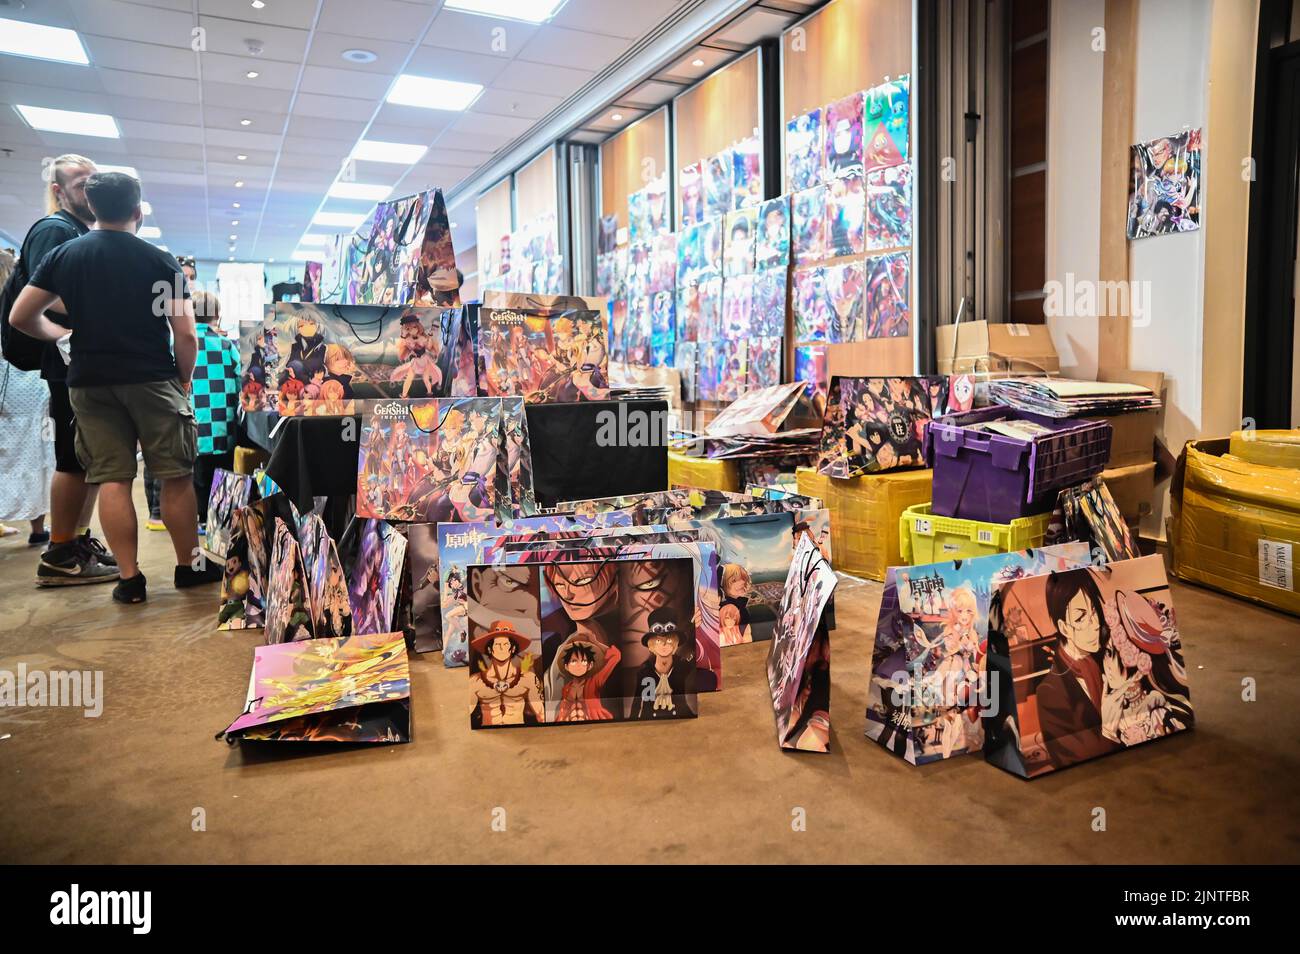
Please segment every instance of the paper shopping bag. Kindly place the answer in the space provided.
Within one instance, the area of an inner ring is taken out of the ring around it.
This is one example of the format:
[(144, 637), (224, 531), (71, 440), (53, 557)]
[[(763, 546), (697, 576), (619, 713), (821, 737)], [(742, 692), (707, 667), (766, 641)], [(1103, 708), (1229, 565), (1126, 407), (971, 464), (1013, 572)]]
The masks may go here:
[(312, 625), (314, 637), (343, 637), (351, 634), (351, 614), (346, 577), (336, 544), (329, 534), (325, 523), (319, 514), (313, 513), (303, 519), (298, 529), (297, 539), (306, 579), (308, 603)]
[(948, 379), (944, 377), (849, 377), (837, 375), (831, 378), (822, 430), (817, 467), (818, 473), (837, 478), (853, 478), (864, 474), (925, 465), (923, 441), (926, 423), (947, 411)]
[(829, 625), (824, 614), (838, 582), (835, 573), (811, 539), (802, 536), (796, 549), (786, 580), (779, 616), (767, 657), (767, 674), (776, 722), (778, 746), (785, 749), (822, 752), (830, 751), (830, 650)]
[(409, 668), (405, 645), (400, 632), (317, 639), (256, 647), (245, 712), (216, 737), (231, 743), (249, 741), (372, 742), (406, 742), (410, 740)]
[(597, 401), (607, 399), (609, 389), (604, 299), (491, 292), (485, 294), (478, 328), (479, 394), (485, 396), (522, 396), (530, 403)]
[(349, 599), (352, 616), (352, 632), (363, 634), (389, 632), (395, 629), (393, 623), (398, 605), (398, 594), (405, 571), (407, 539), (391, 525), (383, 520), (354, 518), (340, 544), (352, 555), (350, 567), (344, 562), (348, 575)]
[(210, 489), (205, 532), (201, 548), (208, 558), (224, 563), (230, 550), (236, 512), (246, 506), (257, 494), (252, 477), (216, 468)]
[(225, 630), (260, 628), (264, 625), (266, 599), (277, 519), (290, 527), (296, 528), (299, 518), (297, 510), (285, 494), (276, 491), (234, 513), (231, 542), (226, 555), (220, 598), (218, 629)]
[(265, 641), (269, 644), (306, 640), (314, 636), (307, 581), (298, 545), (293, 532), (282, 520), (276, 519), (271, 564), (268, 578), (266, 598), (266, 616), (264, 626)]

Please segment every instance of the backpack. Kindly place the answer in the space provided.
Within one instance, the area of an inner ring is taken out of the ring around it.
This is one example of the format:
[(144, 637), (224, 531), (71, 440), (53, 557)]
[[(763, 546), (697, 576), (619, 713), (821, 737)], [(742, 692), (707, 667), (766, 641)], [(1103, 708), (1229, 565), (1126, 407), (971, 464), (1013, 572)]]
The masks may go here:
[[(9, 322), (10, 314), (14, 302), (28, 282), (30, 276), (25, 265), (26, 258), (21, 254), (11, 274), (0, 291), (0, 351), (7, 362), (19, 370), (28, 371), (41, 370), (47, 342), (32, 337), (12, 327)], [(70, 217), (65, 213), (59, 212), (46, 218), (59, 218), (70, 223)]]

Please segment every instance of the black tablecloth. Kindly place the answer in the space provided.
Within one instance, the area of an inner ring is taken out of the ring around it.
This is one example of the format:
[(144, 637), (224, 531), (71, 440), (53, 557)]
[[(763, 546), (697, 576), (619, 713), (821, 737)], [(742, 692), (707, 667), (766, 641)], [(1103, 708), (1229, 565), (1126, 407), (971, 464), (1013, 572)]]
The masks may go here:
[[(562, 500), (642, 493), (667, 489), (667, 445), (647, 442), (628, 447), (617, 421), (633, 421), (638, 414), (646, 436), (663, 439), (662, 425), (667, 413), (666, 401), (610, 401), (567, 404), (533, 404), (526, 407), (535, 491), (539, 504), (547, 508)], [(347, 417), (293, 417), (284, 420), (276, 433), (266, 472), (302, 510), (311, 507), (314, 497), (355, 495), (360, 432), (360, 416), (346, 427)], [(597, 437), (603, 422), (616, 439), (603, 447)], [(614, 417), (601, 417), (603, 411)]]

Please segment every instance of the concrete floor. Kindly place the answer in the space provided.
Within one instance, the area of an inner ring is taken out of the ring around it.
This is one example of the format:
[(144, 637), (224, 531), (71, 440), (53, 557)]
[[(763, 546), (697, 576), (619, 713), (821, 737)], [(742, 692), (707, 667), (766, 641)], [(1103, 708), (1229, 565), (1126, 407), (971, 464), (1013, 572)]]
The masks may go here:
[[(212, 740), (241, 710), (257, 632), (216, 632), (216, 588), (176, 592), (170, 585), (170, 550), (161, 532), (144, 539), (142, 564), (153, 585), (144, 607), (118, 607), (104, 585), (38, 592), (32, 584), (36, 555), (11, 537), (0, 544), (0, 667), (103, 669), (105, 703), (100, 719), (61, 709), (0, 709), (0, 862), (225, 863), (399, 862), (1134, 863), (1295, 862), (1300, 859), (1300, 663), (1300, 621), (1185, 585), (1174, 590), (1198, 715), (1196, 731), (1027, 783), (971, 757), (918, 769), (893, 758), (863, 738), (867, 678), (879, 585), (845, 578), (839, 592), (833, 646), (833, 753), (826, 755), (783, 753), (776, 747), (761, 644), (726, 650), (726, 691), (701, 697), (701, 717), (695, 722), (477, 732), (468, 729), (464, 670), (446, 671), (435, 658), (416, 657), (412, 667), (414, 743), (378, 748), (270, 747), (241, 750)], [(1245, 676), (1257, 679), (1259, 702), (1241, 701)], [(1107, 831), (1092, 830), (1094, 807), (1107, 810)], [(793, 812), (802, 808), (807, 831), (792, 831)], [(206, 817), (206, 831), (192, 830), (198, 808)], [(492, 827), (503, 808), (505, 832)]]

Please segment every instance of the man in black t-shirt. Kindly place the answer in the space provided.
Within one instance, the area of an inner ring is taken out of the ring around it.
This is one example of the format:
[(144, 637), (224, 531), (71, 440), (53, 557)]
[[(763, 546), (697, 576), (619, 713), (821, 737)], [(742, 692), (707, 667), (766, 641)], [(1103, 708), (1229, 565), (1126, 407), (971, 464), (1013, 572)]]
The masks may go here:
[[(85, 482), (85, 473), (75, 454), (75, 423), (66, 381), (66, 367), (56, 345), (48, 342), (43, 352), (41, 373), (50, 391), (49, 416), (52, 422), (55, 453), (55, 468), (50, 487), (50, 546), (42, 555), (36, 581), (42, 586), (106, 582), (118, 579), (117, 564), (100, 542), (91, 536), (89, 527), (96, 500), (96, 491)], [(47, 215), (30, 228), (20, 249), (20, 266), (28, 279), (47, 254), (60, 245), (84, 234), (95, 219), (85, 197), (85, 182), (97, 170), (91, 159), (69, 153), (55, 158), (48, 166)], [(62, 304), (57, 301), (47, 313), (53, 322), (64, 325), (67, 321)]]
[(220, 567), (192, 568), (198, 554), (196, 508), (191, 475), (196, 452), (197, 432), (188, 394), (198, 343), (187, 283), (175, 259), (134, 235), (141, 218), (139, 181), (124, 173), (95, 173), (86, 182), (86, 196), (97, 220), (94, 230), (55, 249), (37, 267), (11, 309), (11, 326), (38, 339), (57, 340), (64, 330), (44, 315), (45, 309), (61, 299), (72, 326), (68, 380), (71, 402), (77, 418), (76, 450), (90, 484), (100, 485), (100, 518), (122, 573), (112, 597), (120, 603), (140, 603), (146, 599), (145, 579), (137, 564), (137, 523), (132, 494), (138, 444), (151, 473), (162, 481), (162, 514), (176, 554), (175, 586), (184, 587), (220, 580)]

